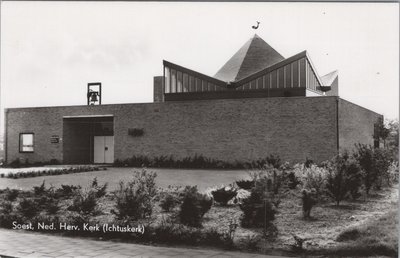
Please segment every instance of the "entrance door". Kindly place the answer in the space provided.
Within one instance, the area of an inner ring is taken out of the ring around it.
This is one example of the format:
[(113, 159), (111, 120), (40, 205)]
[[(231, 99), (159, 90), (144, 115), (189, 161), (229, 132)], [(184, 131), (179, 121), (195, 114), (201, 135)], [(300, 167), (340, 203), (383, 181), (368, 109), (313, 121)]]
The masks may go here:
[(114, 141), (113, 136), (94, 136), (94, 163), (113, 163), (114, 161)]

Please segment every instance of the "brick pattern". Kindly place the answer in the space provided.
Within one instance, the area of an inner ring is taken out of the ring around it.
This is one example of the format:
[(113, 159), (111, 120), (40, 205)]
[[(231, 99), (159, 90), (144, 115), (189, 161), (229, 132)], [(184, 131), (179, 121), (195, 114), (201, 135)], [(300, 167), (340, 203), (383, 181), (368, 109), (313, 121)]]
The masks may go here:
[[(303, 162), (307, 157), (319, 162), (331, 158), (337, 152), (336, 97), (291, 97), (287, 98), (231, 99), (134, 104), (121, 104), (109, 105), (9, 109), (7, 115), (7, 157), (9, 162), (18, 157), (27, 158), (31, 161), (44, 161), (54, 158), (63, 160), (62, 141), (58, 144), (50, 144), (50, 138), (52, 134), (63, 136), (63, 116), (114, 114), (114, 123), (115, 159), (125, 159), (135, 155), (145, 155), (151, 157), (165, 155), (172, 155), (177, 159), (197, 155), (228, 161), (250, 161), (263, 158), (270, 154), (280, 155), (281, 159), (293, 162)], [(25, 131), (35, 132), (35, 153), (18, 154), (18, 134)], [(144, 128), (144, 135), (139, 137), (128, 136), (128, 128)], [(341, 135), (346, 139), (351, 135), (346, 128), (342, 128), (348, 136)], [(358, 123), (370, 123), (367, 118)]]
[[(28, 160), (29, 162), (42, 161), (48, 161), (52, 159), (62, 160), (62, 143), (50, 143), (50, 139), (52, 135), (58, 135), (62, 138), (62, 117), (60, 117), (58, 112), (53, 112), (53, 109), (47, 108), (30, 108), (26, 109), (8, 109), (5, 111), (6, 127), (6, 138), (5, 145), (7, 162), (10, 162), (20, 157), (22, 161)], [(26, 132), (34, 132), (34, 153), (19, 153), (19, 133), (23, 133)]]
[(379, 119), (383, 119), (383, 116), (357, 105), (343, 99), (339, 99), (339, 142), (340, 150), (342, 151), (346, 149), (350, 151), (354, 149), (355, 144), (359, 143), (373, 145), (374, 125)]

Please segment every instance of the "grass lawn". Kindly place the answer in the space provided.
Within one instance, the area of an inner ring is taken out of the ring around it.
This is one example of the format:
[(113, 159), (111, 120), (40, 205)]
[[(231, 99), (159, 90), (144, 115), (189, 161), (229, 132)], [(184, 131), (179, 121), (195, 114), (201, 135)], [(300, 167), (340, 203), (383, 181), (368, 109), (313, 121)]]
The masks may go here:
[[(108, 182), (109, 190), (115, 190), (118, 185), (119, 181), (129, 181), (132, 177), (132, 172), (135, 170), (140, 170), (140, 168), (116, 168), (110, 167), (104, 171), (98, 171), (50, 176), (14, 179), (0, 178), (0, 190), (7, 187), (16, 189), (29, 190), (34, 186), (40, 185), (44, 179), (47, 186), (53, 185), (55, 187), (60, 187), (61, 184), (68, 185), (79, 185), (84, 188), (91, 183), (94, 177), (97, 177), (98, 182), (101, 184)], [(200, 191), (203, 191), (209, 187), (229, 184), (234, 183), (236, 180), (250, 177), (245, 170), (206, 170), (184, 169), (169, 169), (151, 168), (147, 171), (153, 171), (157, 173), (156, 181), (158, 186), (165, 188), (169, 185), (185, 186), (188, 185), (196, 185)]]
[[(348, 245), (349, 249), (358, 250), (358, 247), (363, 247), (375, 245), (372, 239), (376, 240), (380, 239), (381, 243), (387, 239), (392, 239), (387, 244), (392, 249), (397, 248), (398, 235), (398, 229), (393, 225), (396, 212), (391, 210), (397, 209), (398, 197), (398, 187), (394, 186), (372, 193), (366, 200), (362, 196), (359, 200), (351, 201), (342, 201), (338, 207), (332, 202), (321, 203), (312, 209), (311, 214), (311, 220), (304, 220), (302, 217), (300, 195), (294, 192), (290, 193), (291, 197), (284, 199), (280, 207), (275, 223), (279, 230), (279, 235), (277, 240), (273, 245), (279, 248), (287, 248), (287, 243), (294, 243), (293, 235), (297, 235), (307, 239), (305, 242), (305, 248), (313, 253), (313, 251), (322, 251), (324, 254), (342, 250), (345, 255), (349, 254), (348, 249), (342, 247), (346, 243), (337, 241), (338, 236), (350, 228), (359, 228), (362, 232), (357, 242), (352, 242), (353, 246)], [(388, 211), (391, 211), (390, 220), (383, 220), (379, 222), (372, 222), (378, 218), (385, 217)], [(373, 224), (376, 230), (382, 223), (381, 229), (373, 231), (369, 230)], [(384, 252), (385, 256), (389, 253)], [(269, 243), (265, 243), (267, 247)], [(367, 256), (366, 252), (363, 256)], [(357, 254), (357, 250), (354, 254), (353, 255)]]
[(339, 234), (337, 240), (343, 243), (334, 249), (335, 253), (344, 252), (351, 250), (355, 253), (362, 254), (369, 254), (373, 253), (378, 255), (383, 254), (392, 256), (396, 256), (398, 249), (398, 207), (397, 203), (393, 203), (391, 207), (381, 216), (369, 219), (365, 224), (355, 226), (345, 230)]

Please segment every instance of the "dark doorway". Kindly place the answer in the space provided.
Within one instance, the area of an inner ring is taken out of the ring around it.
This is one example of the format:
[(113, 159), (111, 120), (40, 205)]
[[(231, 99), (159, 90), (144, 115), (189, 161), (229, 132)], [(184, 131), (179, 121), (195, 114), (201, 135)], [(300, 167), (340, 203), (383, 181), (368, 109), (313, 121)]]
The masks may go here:
[(63, 117), (63, 162), (66, 164), (88, 164), (93, 163), (94, 157), (94, 136), (114, 136), (113, 116), (89, 116), (87, 117)]

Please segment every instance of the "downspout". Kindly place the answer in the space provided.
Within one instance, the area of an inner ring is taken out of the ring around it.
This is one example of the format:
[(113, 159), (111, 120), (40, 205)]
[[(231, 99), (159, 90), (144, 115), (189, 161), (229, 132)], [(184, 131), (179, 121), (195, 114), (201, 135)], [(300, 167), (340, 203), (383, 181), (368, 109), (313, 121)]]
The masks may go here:
[(5, 109), (4, 112), (4, 133), (3, 137), (4, 141), (4, 163), (7, 164), (8, 162), (7, 154), (8, 150), (7, 142), (8, 136), (8, 132), (7, 128), (8, 126), (7, 122), (8, 114), (8, 109)]
[(336, 139), (337, 137), (336, 141), (337, 155), (339, 154), (339, 97), (336, 97)]

